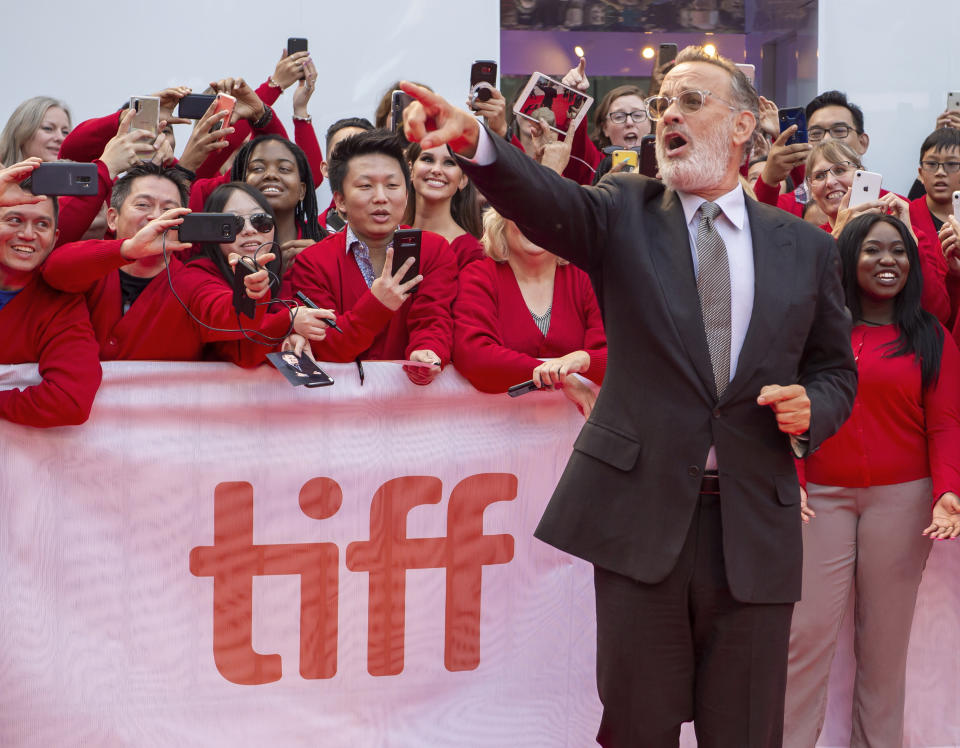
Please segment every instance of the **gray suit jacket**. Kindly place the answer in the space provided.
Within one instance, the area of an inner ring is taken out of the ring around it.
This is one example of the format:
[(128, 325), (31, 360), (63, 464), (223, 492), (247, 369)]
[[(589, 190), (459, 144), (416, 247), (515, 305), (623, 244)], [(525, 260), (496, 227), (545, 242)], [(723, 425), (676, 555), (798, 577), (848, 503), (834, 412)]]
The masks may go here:
[(752, 315), (734, 377), (721, 399), (716, 399), (684, 215), (677, 196), (658, 181), (631, 174), (606, 176), (596, 187), (582, 187), (540, 166), (515, 148), (494, 136), (497, 162), (483, 168), (462, 161), (463, 167), (492, 204), (537, 244), (573, 262), (590, 274), (604, 315), (608, 345), (608, 366), (601, 393), (535, 534), (542, 540), (602, 567), (648, 583), (660, 582), (673, 569), (689, 529), (710, 444), (715, 445), (720, 472), (723, 537), (727, 577), (734, 597), (744, 602), (791, 602), (799, 598), (802, 550), (798, 484), (788, 437), (778, 430), (773, 410), (755, 403), (763, 385), (803, 383), (812, 402), (811, 449), (835, 432), (850, 413), (856, 389), (856, 370), (850, 346), (850, 320), (843, 301), (836, 244), (827, 233), (778, 209), (746, 199), (754, 246), (755, 296)]

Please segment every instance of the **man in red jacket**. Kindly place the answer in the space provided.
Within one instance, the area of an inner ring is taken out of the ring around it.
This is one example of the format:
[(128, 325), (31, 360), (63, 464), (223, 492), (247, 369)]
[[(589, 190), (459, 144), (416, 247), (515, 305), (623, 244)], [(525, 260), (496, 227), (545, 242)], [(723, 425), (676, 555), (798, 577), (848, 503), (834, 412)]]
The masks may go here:
[(85, 294), (102, 360), (198, 360), (204, 345), (199, 330), (171, 290), (184, 266), (174, 254), (191, 246), (179, 242), (173, 233), (164, 234), (181, 223), (187, 210), (188, 188), (179, 171), (145, 162), (129, 170), (114, 184), (106, 223), (117, 239), (83, 241), (62, 245), (49, 258), (43, 269), (43, 277), (54, 289)]
[(412, 381), (421, 385), (431, 382), (450, 359), (453, 326), (451, 308), (456, 289), (456, 261), (445, 239), (431, 232), (422, 231), (419, 275), (402, 283), (413, 258), (394, 268), (392, 240), (406, 210), (409, 172), (400, 138), (377, 130), (356, 134), (340, 142), (329, 159), (328, 174), (338, 213), (347, 220), (347, 228), (304, 250), (298, 257), (290, 277), (293, 291), (303, 291), (318, 307), (335, 309), (343, 334), (328, 334), (323, 341), (312, 342), (314, 356), (319, 360), (336, 361), (406, 359), (430, 365), (406, 369)]
[(29, 162), (0, 171), (0, 364), (37, 363), (42, 382), (22, 389), (0, 389), (0, 418), (16, 423), (39, 427), (77, 425), (87, 420), (101, 377), (97, 348), (87, 311), (80, 296), (55, 292), (42, 280), (39, 269), (56, 243), (58, 209), (56, 197), (36, 202), (28, 180), (18, 187), (15, 180), (28, 174), (40, 162)]

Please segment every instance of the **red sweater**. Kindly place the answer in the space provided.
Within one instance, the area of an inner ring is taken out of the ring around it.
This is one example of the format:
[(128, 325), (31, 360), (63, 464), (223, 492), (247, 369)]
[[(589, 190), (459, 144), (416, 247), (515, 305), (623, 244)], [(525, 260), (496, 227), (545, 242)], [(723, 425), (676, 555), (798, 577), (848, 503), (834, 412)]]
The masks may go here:
[(947, 491), (960, 492), (960, 353), (949, 335), (945, 335), (939, 380), (935, 386), (923, 391), (919, 364), (913, 356), (884, 357), (884, 344), (894, 340), (898, 334), (895, 325), (877, 327), (859, 325), (853, 328), (851, 339), (859, 374), (859, 385), (851, 416), (838, 432), (806, 459), (806, 480), (816, 484), (850, 487), (897, 484), (931, 476), (934, 501)]
[(445, 365), (451, 359), (452, 329), (451, 307), (456, 290), (456, 262), (447, 242), (440, 235), (424, 231), (422, 237), (420, 272), (425, 278), (397, 311), (391, 311), (376, 298), (367, 286), (352, 253), (346, 252), (346, 231), (341, 231), (302, 251), (298, 256), (291, 273), (292, 292), (303, 291), (318, 307), (335, 309), (343, 334), (329, 331), (324, 341), (312, 343), (313, 353), (320, 361), (346, 362), (361, 358), (367, 360), (408, 359), (412, 351), (426, 349), (434, 351)]
[[(204, 342), (199, 330), (170, 290), (166, 270), (159, 273), (142, 292), (127, 312), (123, 313), (119, 268), (130, 263), (120, 255), (121, 240), (88, 240), (62, 246), (52, 253), (44, 265), (43, 276), (50, 285), (61, 290), (85, 294), (102, 360), (168, 360), (191, 361), (200, 359)], [(170, 256), (170, 271), (175, 290), (180, 288), (179, 278), (185, 267), (175, 256)]]
[(92, 162), (100, 157), (106, 145), (117, 133), (119, 127), (121, 111), (117, 111), (102, 117), (87, 120), (78, 124), (67, 136), (62, 143), (59, 152), (59, 158), (80, 162)]
[(957, 279), (949, 276), (949, 270), (930, 211), (926, 203), (926, 196), (922, 196), (910, 202), (910, 220), (917, 237), (923, 273), (924, 284), (922, 301), (923, 307), (935, 315), (944, 325), (949, 326), (956, 317), (956, 307), (960, 300), (960, 284)]
[[(257, 303), (255, 318), (239, 317), (234, 308), (232, 286), (213, 262), (208, 257), (198, 257), (187, 264), (176, 278), (175, 289), (197, 319), (216, 330), (200, 327), (200, 334), (203, 340), (212, 343), (211, 351), (218, 360), (227, 360), (244, 367), (254, 367), (264, 362), (267, 353), (278, 350), (281, 341), (291, 329), (291, 313), (287, 307), (279, 303)], [(249, 331), (256, 331), (267, 337), (278, 339), (274, 344)], [(247, 339), (239, 329), (240, 323), (253, 340)], [(280, 296), (290, 298), (282, 286)]]
[(468, 233), (464, 233), (453, 240), (449, 246), (456, 259), (458, 271), (461, 271), (470, 263), (484, 258), (485, 254), (481, 242), (472, 235)]
[(0, 310), (0, 364), (13, 364), (38, 362), (42, 383), (21, 389), (0, 390), (0, 418), (16, 423), (39, 427), (49, 427), (81, 424), (87, 420), (101, 379), (101, 371), (96, 343), (87, 310), (80, 295), (57, 293), (37, 275), (31, 282)]
[(59, 231), (57, 246), (81, 240), (97, 216), (103, 203), (109, 199), (114, 180), (110, 176), (107, 166), (97, 158), (94, 162), (97, 166), (98, 176), (98, 191), (96, 195), (84, 196), (63, 196), (58, 199), (59, 209), (58, 227)]
[(607, 364), (607, 345), (600, 312), (588, 275), (572, 265), (559, 265), (556, 270), (550, 324), (547, 335), (543, 336), (532, 318), (510, 265), (485, 258), (469, 265), (460, 275), (458, 296), (454, 305), (454, 360), (457, 369), (480, 391), (491, 393), (504, 392), (511, 386), (528, 380), (542, 358), (556, 358), (577, 350), (584, 350), (590, 355), (590, 366), (584, 376), (601, 385)]

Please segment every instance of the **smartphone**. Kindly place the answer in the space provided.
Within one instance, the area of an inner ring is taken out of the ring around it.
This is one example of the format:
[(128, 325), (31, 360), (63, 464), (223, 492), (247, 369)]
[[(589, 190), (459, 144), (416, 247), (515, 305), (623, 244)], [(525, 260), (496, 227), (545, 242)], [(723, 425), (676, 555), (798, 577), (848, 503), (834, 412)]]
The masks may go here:
[(308, 51), (308, 40), (305, 38), (288, 38), (286, 48), (287, 52), (287, 56), (300, 52)]
[(948, 92), (947, 99), (947, 110), (960, 110), (960, 92)]
[(496, 88), (497, 78), (497, 62), (490, 60), (476, 60), (471, 67), (470, 84), (470, 94), (471, 106), (474, 101), (488, 101), (491, 97), (491, 89)]
[(181, 242), (198, 242), (227, 243), (235, 241), (237, 233), (242, 229), (242, 219), (231, 213), (191, 213), (184, 216), (183, 222), (178, 228), (178, 237)]
[(131, 129), (139, 129), (149, 131), (155, 138), (159, 133), (159, 107), (160, 101), (159, 97), (145, 96), (133, 96), (130, 100), (130, 108), (135, 111), (131, 125)]
[(755, 65), (746, 63), (736, 63), (735, 66), (742, 71), (752, 86), (755, 84), (755, 71), (756, 73)]
[(401, 133), (403, 129), (403, 113), (405, 109), (412, 101), (412, 97), (401, 90), (394, 90), (391, 97), (392, 131), (395, 133)]
[(805, 111), (803, 107), (791, 107), (778, 110), (778, 115), (781, 133), (793, 125), (797, 125), (797, 132), (787, 140), (786, 145), (791, 145), (797, 143), (808, 143), (808, 138)]
[(256, 309), (256, 301), (250, 298), (246, 293), (246, 287), (244, 281), (246, 277), (259, 271), (260, 267), (251, 257), (241, 256), (234, 268), (233, 291), (233, 305), (238, 314), (242, 314), (251, 319), (255, 317)]
[(532, 392), (537, 391), (537, 388), (532, 379), (525, 382), (509, 387), (507, 392), (510, 397), (517, 397)]
[[(415, 257), (414, 262), (402, 278), (401, 283), (406, 283), (420, 273), (420, 256), (422, 232), (420, 229), (399, 229), (394, 233), (393, 244), (393, 255), (392, 266), (394, 273), (410, 257)], [(416, 291), (415, 286), (410, 293)]]
[(184, 118), (198, 120), (202, 118), (216, 98), (214, 94), (188, 94), (179, 101), (178, 110), (178, 116)]
[(223, 93), (217, 93), (215, 99), (215, 112), (227, 111), (228, 115), (225, 119), (219, 120), (211, 127), (210, 132), (221, 129), (225, 126), (229, 126), (230, 122), (236, 103), (236, 99), (231, 95)]
[(867, 171), (858, 169), (855, 173), (851, 189), (851, 193), (848, 207), (852, 208), (864, 203), (869, 202), (876, 201), (879, 197), (882, 181), (882, 175)]
[(656, 136), (651, 134), (643, 136), (641, 140), (640, 165), (639, 170), (640, 174), (650, 178), (656, 179), (658, 172), (658, 166), (656, 154)]
[(621, 171), (627, 173), (637, 173), (639, 166), (639, 155), (636, 151), (630, 150), (615, 150), (612, 155), (611, 167), (615, 167), (622, 162), (628, 165)]
[(952, 196), (953, 214), (956, 219), (960, 221), (960, 191), (955, 191)]
[(659, 45), (655, 66), (657, 68), (667, 63), (672, 62), (676, 59), (678, 52), (678, 45), (675, 43), (663, 43)]
[(58, 196), (67, 195), (96, 195), (98, 191), (98, 176), (96, 164), (90, 163), (66, 162), (48, 162), (38, 165), (31, 174), (31, 190), (33, 194), (38, 195)]
[(560, 136), (565, 137), (568, 130), (572, 125), (576, 129), (586, 116), (594, 100), (589, 96), (539, 72), (534, 72), (514, 104), (513, 111), (518, 117), (538, 123), (542, 118), (548, 122), (548, 126)]

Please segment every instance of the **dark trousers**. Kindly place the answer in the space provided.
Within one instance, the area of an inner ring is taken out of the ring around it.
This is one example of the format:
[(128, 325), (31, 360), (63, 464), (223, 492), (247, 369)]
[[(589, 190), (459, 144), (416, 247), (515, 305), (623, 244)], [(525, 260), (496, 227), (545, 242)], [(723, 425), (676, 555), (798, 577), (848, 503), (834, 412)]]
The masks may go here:
[(645, 584), (595, 566), (597, 621), (597, 678), (603, 713), (597, 741), (606, 748), (677, 748), (682, 722), (694, 720), (699, 748), (772, 748), (781, 746), (789, 634), (793, 604), (755, 604), (738, 602), (731, 596), (725, 573), (721, 523), (721, 496), (701, 494), (686, 540), (675, 569), (660, 584)]

